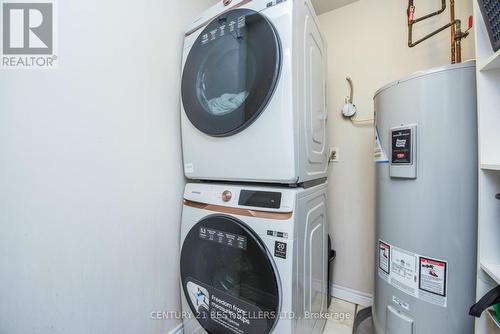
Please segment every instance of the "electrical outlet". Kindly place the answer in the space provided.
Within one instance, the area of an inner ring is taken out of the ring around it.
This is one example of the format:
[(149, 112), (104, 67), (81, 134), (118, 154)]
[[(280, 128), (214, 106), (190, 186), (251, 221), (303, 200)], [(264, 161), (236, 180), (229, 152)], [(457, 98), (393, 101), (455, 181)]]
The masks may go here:
[(336, 147), (331, 147), (329, 150), (329, 162), (338, 162), (340, 161), (339, 156), (339, 149)]

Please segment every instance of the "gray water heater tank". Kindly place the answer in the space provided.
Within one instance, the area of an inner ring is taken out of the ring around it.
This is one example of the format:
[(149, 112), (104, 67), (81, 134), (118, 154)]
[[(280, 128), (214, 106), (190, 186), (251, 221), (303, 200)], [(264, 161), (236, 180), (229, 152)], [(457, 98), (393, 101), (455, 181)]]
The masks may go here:
[(478, 173), (476, 92), (475, 63), (471, 61), (420, 72), (384, 87), (375, 94), (376, 132), (376, 251), (375, 293), (373, 311), (374, 326), (377, 334), (470, 334), (474, 332), (474, 319), (468, 315), (468, 310), (475, 301), (477, 226), (477, 183)]

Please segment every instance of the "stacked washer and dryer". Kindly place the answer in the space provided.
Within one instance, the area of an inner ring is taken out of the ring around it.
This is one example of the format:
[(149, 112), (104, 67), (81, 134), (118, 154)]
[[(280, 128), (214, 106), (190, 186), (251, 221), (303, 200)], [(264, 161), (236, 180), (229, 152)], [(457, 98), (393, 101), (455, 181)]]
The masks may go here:
[(306, 0), (226, 0), (212, 7), (191, 25), (186, 33), (183, 58), (181, 125), (185, 176), (192, 181), (185, 188), (181, 232), (180, 275), (184, 321), (184, 333), (237, 334), (320, 334), (325, 324), (323, 315), (327, 311), (328, 239), (327, 203), (326, 199), (328, 156), (326, 122), (326, 49), (311, 2)]

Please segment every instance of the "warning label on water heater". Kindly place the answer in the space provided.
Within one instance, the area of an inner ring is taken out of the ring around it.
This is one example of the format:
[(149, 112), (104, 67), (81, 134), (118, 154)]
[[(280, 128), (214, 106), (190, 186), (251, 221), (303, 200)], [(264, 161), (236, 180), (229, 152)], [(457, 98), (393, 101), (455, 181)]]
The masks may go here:
[(438, 306), (447, 307), (447, 293), (448, 265), (446, 261), (425, 257), (397, 247), (379, 239), (378, 248), (378, 272), (380, 277), (394, 287), (407, 294), (419, 299)]
[(422, 299), (435, 304), (446, 306), (446, 294), (447, 272), (447, 262), (421, 257), (420, 257), (419, 272), (419, 297)]
[(390, 245), (387, 244), (382, 241), (379, 241), (379, 247), (378, 251), (379, 257), (379, 269), (383, 271), (385, 274), (389, 275), (390, 273), (390, 261), (389, 263), (390, 255)]

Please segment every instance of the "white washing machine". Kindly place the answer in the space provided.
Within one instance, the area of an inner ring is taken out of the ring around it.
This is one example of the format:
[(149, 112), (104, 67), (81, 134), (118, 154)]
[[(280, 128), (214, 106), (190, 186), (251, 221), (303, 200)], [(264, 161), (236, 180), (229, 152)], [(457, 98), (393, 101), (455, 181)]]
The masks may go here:
[(190, 179), (278, 183), (295, 184), (326, 177), (328, 152), (326, 136), (327, 115), (325, 98), (326, 74), (325, 42), (320, 33), (317, 18), (309, 0), (234, 0), (225, 6), (222, 0), (191, 24), (185, 38), (181, 94), (182, 106), (181, 114), (184, 167), (186, 177)]
[(327, 235), (328, 225), (326, 217), (326, 182), (308, 189), (253, 186), (243, 186), (199, 183), (186, 185), (182, 217), (180, 266), (184, 333), (189, 334), (321, 334), (326, 321), (324, 316), (327, 309)]

